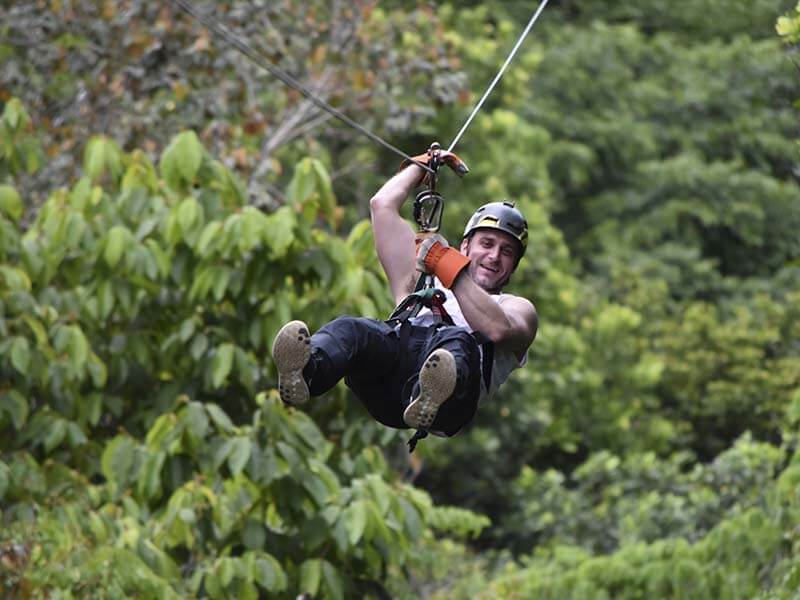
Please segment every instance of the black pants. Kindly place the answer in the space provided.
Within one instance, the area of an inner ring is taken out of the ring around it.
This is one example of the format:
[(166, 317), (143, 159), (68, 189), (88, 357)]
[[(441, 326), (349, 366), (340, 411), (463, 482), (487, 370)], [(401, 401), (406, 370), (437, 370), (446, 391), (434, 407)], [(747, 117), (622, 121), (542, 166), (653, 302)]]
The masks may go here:
[(417, 391), (419, 372), (425, 359), (435, 349), (444, 348), (450, 351), (455, 359), (458, 377), (454, 393), (441, 407), (431, 429), (452, 436), (470, 422), (476, 412), (480, 389), (481, 368), (479, 347), (474, 337), (464, 328), (450, 326), (432, 327), (421, 327), (405, 324), (407, 331), (400, 333), (382, 321), (364, 318), (340, 317), (326, 325), (311, 337), (312, 356), (303, 374), (312, 396), (318, 396), (329, 390), (342, 378), (376, 420), (389, 427), (407, 429), (402, 417), (404, 411)]

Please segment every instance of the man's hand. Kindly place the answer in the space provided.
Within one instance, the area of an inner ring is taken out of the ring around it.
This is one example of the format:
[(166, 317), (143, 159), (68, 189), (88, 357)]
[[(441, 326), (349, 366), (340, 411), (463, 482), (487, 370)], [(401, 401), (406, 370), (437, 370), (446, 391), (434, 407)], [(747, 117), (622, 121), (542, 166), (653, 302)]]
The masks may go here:
[(448, 288), (452, 287), (459, 274), (469, 265), (470, 259), (449, 246), (448, 242), (441, 235), (432, 234), (421, 238), (417, 238), (417, 247), (416, 266), (417, 270), (423, 273), (434, 275)]
[[(467, 166), (455, 153), (440, 149), (430, 149), (425, 153), (411, 157), (412, 160), (406, 159), (400, 164), (400, 171), (417, 162), (429, 166), (434, 158), (441, 164), (448, 165), (460, 178), (470, 172)], [(423, 183), (430, 173), (425, 172), (419, 181), (417, 185)]]

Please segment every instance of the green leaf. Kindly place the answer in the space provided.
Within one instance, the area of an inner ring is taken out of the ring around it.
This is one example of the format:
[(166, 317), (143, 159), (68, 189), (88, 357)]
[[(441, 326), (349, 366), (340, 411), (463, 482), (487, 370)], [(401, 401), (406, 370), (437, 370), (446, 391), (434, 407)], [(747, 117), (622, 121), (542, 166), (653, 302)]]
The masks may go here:
[(204, 438), (208, 429), (209, 421), (208, 417), (205, 412), (201, 403), (197, 402), (191, 402), (185, 410), (185, 418), (189, 431), (196, 439), (200, 440)]
[(17, 98), (12, 98), (6, 103), (2, 117), (2, 120), (8, 125), (12, 132), (14, 132), (26, 125), (29, 118), (21, 101)]
[(275, 558), (268, 554), (260, 552), (255, 562), (255, 579), (259, 586), (268, 591), (273, 592), (279, 592), (285, 590), (287, 586), (287, 577), (280, 564)]
[(130, 233), (124, 226), (116, 225), (110, 229), (106, 237), (105, 246), (103, 256), (106, 263), (110, 268), (114, 269), (119, 262), (125, 249)]
[(160, 162), (160, 168), (162, 175), (170, 187), (177, 190), (191, 185), (194, 181), (201, 165), (204, 151), (194, 131), (186, 131), (175, 137), (165, 149)]
[(230, 343), (225, 343), (218, 347), (212, 361), (212, 385), (216, 388), (221, 387), (230, 373), (233, 364), (234, 352), (234, 345)]
[(248, 549), (255, 550), (261, 550), (264, 546), (266, 539), (266, 533), (263, 525), (255, 520), (249, 519), (247, 522), (243, 531), (242, 538), (245, 545)]
[(80, 327), (74, 325), (70, 325), (59, 331), (66, 331), (67, 343), (66, 350), (70, 358), (71, 363), (75, 369), (80, 369), (85, 365), (89, 357), (90, 349), (89, 343)]
[(107, 319), (114, 307), (115, 299), (113, 292), (113, 284), (108, 280), (103, 280), (98, 286), (96, 295), (97, 299), (99, 312), (102, 319)]
[(23, 207), (21, 199), (15, 188), (9, 185), (2, 184), (4, 185), (0, 185), (0, 213), (5, 214), (13, 220), (16, 221), (23, 215)]
[(28, 369), (30, 365), (31, 354), (28, 339), (23, 337), (19, 336), (15, 337), (11, 345), (10, 354), (11, 362), (14, 368), (22, 375), (28, 375)]
[(205, 407), (211, 418), (218, 428), (224, 432), (228, 433), (234, 430), (234, 426), (227, 414), (217, 405), (209, 402)]
[(180, 325), (178, 335), (181, 342), (186, 343), (193, 335), (195, 331), (196, 325), (196, 320), (193, 316), (184, 320)]
[(250, 457), (252, 446), (251, 439), (244, 437), (233, 438), (233, 443), (228, 458), (228, 465), (231, 471), (234, 476), (238, 475), (243, 469)]
[(129, 437), (120, 435), (115, 437), (112, 441), (107, 444), (101, 458), (101, 469), (107, 480), (114, 482), (120, 485), (127, 481), (129, 474), (134, 462), (135, 454), (135, 446), (133, 441)]
[(199, 333), (193, 337), (190, 347), (190, 355), (195, 361), (199, 361), (208, 348), (208, 337), (201, 333)]
[(223, 598), (223, 591), (217, 573), (214, 571), (208, 571), (203, 578), (203, 584), (206, 592), (210, 598)]
[(93, 352), (91, 352), (88, 361), (88, 371), (93, 383), (96, 388), (102, 388), (105, 386), (107, 379), (107, 369), (105, 363)]
[(107, 173), (115, 179), (122, 173), (122, 157), (119, 149), (113, 141), (103, 136), (96, 136), (89, 141), (84, 152), (84, 161), (83, 165), (85, 174), (92, 182), (97, 182)]
[(185, 235), (191, 232), (200, 215), (200, 207), (197, 201), (194, 197), (189, 196), (182, 201), (178, 207), (177, 212), (178, 223), (182, 231)]
[(334, 600), (343, 600), (344, 596), (344, 585), (341, 577), (337, 569), (328, 561), (322, 561), (322, 565), (323, 577), (328, 594), (328, 596)]
[(156, 452), (154, 453), (148, 453), (139, 470), (137, 477), (137, 490), (140, 495), (148, 499), (154, 499), (161, 495), (161, 472), (166, 456), (165, 452)]
[(203, 153), (203, 148), (199, 141), (195, 131), (187, 131), (178, 135), (175, 141), (176, 150), (178, 153), (178, 168), (184, 180), (189, 183), (193, 182), (201, 165)]
[(26, 422), (29, 414), (29, 406), (27, 401), (23, 395), (16, 390), (11, 389), (0, 397), (0, 410), (10, 415), (13, 425), (18, 432)]
[(290, 207), (285, 206), (280, 208), (274, 213), (268, 216), (265, 222), (265, 243), (269, 245), (275, 258), (279, 258), (284, 257), (294, 238), (294, 231), (296, 224), (296, 216)]
[(24, 291), (26, 292), (31, 290), (31, 281), (26, 272), (17, 268), (0, 264), (0, 282), (5, 284), (9, 289), (19, 291)]
[(0, 461), (0, 500), (4, 499), (6, 493), (8, 489), (10, 482), (10, 478), (11, 472), (8, 466), (4, 462)]
[(43, 446), (46, 452), (48, 453), (61, 444), (65, 437), (67, 432), (67, 421), (59, 418), (53, 420), (49, 426), (43, 441)]
[(301, 564), (299, 572), (299, 576), (300, 586), (298, 591), (302, 594), (307, 594), (311, 596), (316, 596), (319, 590), (322, 574), (322, 561), (319, 559), (308, 559)]
[(308, 200), (316, 190), (316, 180), (312, 165), (312, 159), (307, 157), (301, 160), (296, 166), (292, 179), (287, 188), (286, 193), (287, 199), (292, 206), (300, 206)]
[(236, 438), (229, 438), (222, 443), (217, 449), (214, 458), (213, 464), (215, 469), (219, 469), (223, 462), (225, 462), (228, 457), (233, 449), (234, 443)]
[(316, 186), (319, 193), (321, 209), (330, 224), (336, 226), (336, 201), (333, 193), (330, 175), (320, 160), (312, 159), (312, 165), (313, 171), (316, 178)]
[(30, 314), (21, 315), (22, 320), (26, 323), (36, 339), (36, 345), (40, 348), (46, 347), (48, 343), (48, 339), (47, 334), (41, 322)]
[(373, 499), (375, 499), (380, 510), (381, 514), (386, 514), (393, 498), (391, 491), (383, 479), (373, 475), (371, 475), (366, 477), (368, 489), (372, 492)]
[(343, 516), (348, 534), (348, 540), (351, 546), (355, 546), (361, 538), (365, 529), (367, 521), (367, 511), (363, 499), (355, 502), (344, 511)]
[(200, 235), (196, 245), (196, 251), (201, 256), (205, 256), (212, 242), (216, 241), (217, 237), (222, 229), (222, 223), (218, 221), (212, 221), (207, 223)]
[(220, 559), (216, 570), (220, 583), (222, 587), (228, 587), (233, 579), (235, 572), (234, 559), (227, 557), (225, 557)]
[(163, 448), (174, 440), (182, 432), (182, 428), (176, 427), (176, 423), (177, 419), (174, 413), (167, 413), (158, 417), (146, 435), (145, 442), (150, 448), (157, 449)]
[(223, 266), (215, 269), (214, 281), (212, 289), (214, 298), (219, 302), (224, 296), (226, 290), (231, 278), (232, 273), (231, 269)]

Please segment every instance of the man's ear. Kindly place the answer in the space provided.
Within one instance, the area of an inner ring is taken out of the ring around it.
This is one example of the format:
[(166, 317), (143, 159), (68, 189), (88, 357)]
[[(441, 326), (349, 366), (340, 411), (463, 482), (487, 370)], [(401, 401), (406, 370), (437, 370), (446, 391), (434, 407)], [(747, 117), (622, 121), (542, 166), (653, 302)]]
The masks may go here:
[(460, 252), (465, 255), (467, 255), (467, 250), (469, 243), (469, 238), (464, 238), (461, 243), (460, 246)]

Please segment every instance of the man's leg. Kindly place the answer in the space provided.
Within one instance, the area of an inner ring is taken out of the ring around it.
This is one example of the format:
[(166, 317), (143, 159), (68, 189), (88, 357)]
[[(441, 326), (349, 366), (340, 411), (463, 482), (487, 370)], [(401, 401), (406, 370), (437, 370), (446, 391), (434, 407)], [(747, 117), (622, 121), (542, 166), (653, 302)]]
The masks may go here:
[(448, 435), (454, 435), (471, 421), (476, 411), (480, 392), (480, 381), (481, 373), (479, 348), (473, 336), (463, 328), (445, 327), (440, 329), (430, 338), (422, 355), (425, 359), (420, 369), (418, 381), (414, 387), (413, 398), (403, 414), (406, 424), (413, 428), (444, 432)]
[(398, 339), (392, 328), (380, 321), (364, 318), (340, 317), (324, 326), (312, 336), (308, 335), (308, 327), (300, 321), (289, 322), (280, 330), (273, 345), (273, 357), (279, 373), (279, 390), (284, 401), (290, 404), (301, 404), (311, 396), (319, 396), (333, 387), (344, 376), (360, 381), (365, 378), (379, 380), (395, 367), (399, 357)]

